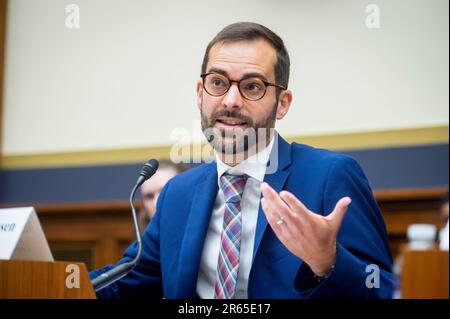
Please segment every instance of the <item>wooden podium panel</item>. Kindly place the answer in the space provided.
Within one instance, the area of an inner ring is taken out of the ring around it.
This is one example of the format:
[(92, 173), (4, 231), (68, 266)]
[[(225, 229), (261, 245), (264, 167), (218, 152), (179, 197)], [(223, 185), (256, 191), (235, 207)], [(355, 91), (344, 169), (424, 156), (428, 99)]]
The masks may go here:
[[(96, 296), (90, 281), (85, 265), (81, 263), (63, 262), (45, 262), (33, 261), (13, 260), (9, 261), (5, 260), (0, 260), (0, 299), (95, 299)], [(66, 281), (70, 283), (79, 282), (79, 288), (75, 287), (69, 288)], [(80, 281), (73, 281), (72, 279), (78, 277)], [(73, 270), (74, 265), (77, 270)], [(78, 276), (74, 275), (76, 272)]]
[(403, 251), (402, 288), (402, 299), (449, 299), (449, 251), (434, 250), (419, 251), (407, 250)]

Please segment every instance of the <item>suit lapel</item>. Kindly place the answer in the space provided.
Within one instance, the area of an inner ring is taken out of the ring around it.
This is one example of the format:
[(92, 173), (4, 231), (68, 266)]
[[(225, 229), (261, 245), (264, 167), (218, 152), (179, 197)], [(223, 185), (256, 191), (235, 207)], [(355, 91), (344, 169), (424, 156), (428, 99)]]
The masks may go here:
[[(276, 134), (276, 139), (271, 152), (269, 166), (273, 164), (273, 160), (277, 161), (278, 166), (275, 173), (265, 175), (264, 181), (270, 185), (276, 192), (280, 192), (283, 188), (290, 173), (287, 168), (291, 162), (291, 145), (285, 141), (282, 137)], [(255, 238), (253, 252), (253, 260), (254, 260), (264, 233), (268, 223), (265, 214), (259, 204), (258, 216), (255, 234)]]
[(195, 187), (193, 198), (185, 231), (180, 252), (177, 279), (177, 289), (176, 294), (177, 298), (192, 298), (196, 296), (196, 285), (200, 262), (202, 254), (204, 241), (209, 225), (211, 215), (218, 190), (216, 162), (209, 164), (204, 181)]

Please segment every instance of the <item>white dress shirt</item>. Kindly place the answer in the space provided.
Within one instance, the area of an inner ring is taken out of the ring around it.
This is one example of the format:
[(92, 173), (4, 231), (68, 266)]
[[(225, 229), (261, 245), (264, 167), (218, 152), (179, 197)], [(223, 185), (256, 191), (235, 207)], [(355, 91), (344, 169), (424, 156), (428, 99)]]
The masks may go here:
[[(240, 259), (235, 298), (243, 299), (247, 297), (248, 280), (252, 263), (253, 250), (256, 226), (260, 201), (260, 185), (264, 178), (267, 164), (274, 141), (273, 137), (268, 146), (263, 150), (235, 166), (231, 167), (221, 161), (217, 155), (216, 156), (218, 179), (226, 172), (235, 175), (245, 174), (249, 176), (245, 186), (241, 201), (242, 227), (241, 236)], [(223, 222), (223, 218), (225, 207), (225, 199), (219, 183), (219, 188), (213, 209), (210, 222), (203, 249), (199, 271), (196, 289), (198, 296), (203, 299), (213, 299), (215, 294), (215, 286), (218, 260)]]

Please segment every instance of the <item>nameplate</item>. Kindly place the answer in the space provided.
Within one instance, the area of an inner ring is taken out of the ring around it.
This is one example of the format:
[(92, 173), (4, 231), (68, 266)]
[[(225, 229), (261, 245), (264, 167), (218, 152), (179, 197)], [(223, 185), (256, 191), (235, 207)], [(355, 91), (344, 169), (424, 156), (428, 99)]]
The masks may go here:
[(47, 261), (53, 261), (53, 257), (35, 211), (33, 207), (22, 207), (20, 208), (12, 208), (0, 209), (0, 259), (5, 260), (24, 260)]

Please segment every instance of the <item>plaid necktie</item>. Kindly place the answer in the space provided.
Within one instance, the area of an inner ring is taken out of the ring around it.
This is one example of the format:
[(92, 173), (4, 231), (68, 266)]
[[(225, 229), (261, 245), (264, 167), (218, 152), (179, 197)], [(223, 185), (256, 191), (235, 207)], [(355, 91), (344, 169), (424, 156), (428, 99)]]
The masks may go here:
[(236, 286), (238, 274), (240, 253), (242, 224), (241, 209), (241, 199), (248, 176), (246, 175), (230, 175), (226, 173), (220, 177), (220, 187), (225, 196), (225, 208), (223, 222), (223, 228), (221, 236), (221, 244), (219, 254), (217, 270), (217, 276), (215, 286), (215, 299), (229, 299), (234, 297), (236, 290)]

